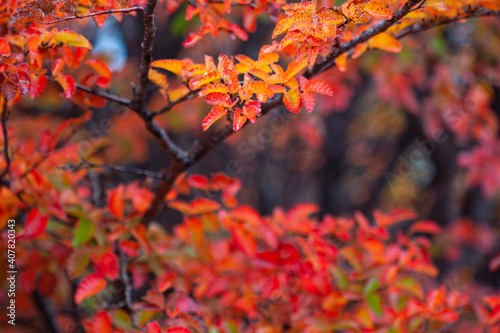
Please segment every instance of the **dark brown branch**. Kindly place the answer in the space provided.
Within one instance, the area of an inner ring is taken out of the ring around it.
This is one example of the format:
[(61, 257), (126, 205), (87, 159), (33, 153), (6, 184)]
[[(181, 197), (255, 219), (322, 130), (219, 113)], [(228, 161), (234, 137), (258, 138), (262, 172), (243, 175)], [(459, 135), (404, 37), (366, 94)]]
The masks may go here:
[(121, 165), (116, 165), (96, 164), (85, 160), (79, 164), (71, 164), (64, 166), (60, 167), (61, 169), (65, 169), (73, 171), (81, 170), (83, 169), (102, 168), (120, 172), (132, 174), (140, 176), (150, 177), (163, 180), (167, 180), (168, 178), (166, 174), (149, 170), (120, 166)]
[(101, 97), (109, 101), (125, 106), (130, 107), (131, 103), (133, 102), (129, 100), (106, 92), (98, 89), (89, 88), (89, 87), (76, 83), (75, 84), (75, 88), (83, 91), (93, 95)]
[(117, 13), (127, 13), (139, 11), (143, 11), (143, 7), (129, 7), (131, 8), (113, 9), (96, 12), (83, 15), (78, 15), (66, 17), (59, 19), (47, 22), (44, 22), (40, 21), (39, 23), (44, 25), (48, 25), (76, 19), (82, 19), (96, 16), (112, 14)]
[(465, 13), (465, 15), (448, 18), (436, 21), (428, 21), (428, 20), (409, 26), (398, 33), (394, 37), (398, 39), (403, 38), (406, 36), (418, 33), (435, 28), (441, 26), (450, 24), (455, 23), (462, 20), (467, 19), (492, 16), (500, 16), (500, 11), (485, 10), (481, 8), (475, 8), (477, 9), (470, 10)]
[(195, 90), (197, 91), (191, 91), (187, 93), (187, 94), (176, 100), (172, 102), (169, 102), (166, 106), (159, 110), (152, 113), (152, 116), (155, 117), (159, 115), (167, 113), (169, 111), (175, 106), (179, 104), (188, 100), (190, 100), (196, 97), (199, 90)]
[(423, 1), (421, 0), (409, 0), (398, 10), (393, 13), (393, 17), (390, 19), (381, 21), (370, 28), (362, 32), (357, 36), (351, 40), (340, 45), (331, 53), (321, 61), (315, 64), (312, 69), (307, 71), (304, 75), (307, 79), (330, 68), (335, 66), (335, 59), (341, 55), (349, 51), (358, 45), (363, 43), (375, 36), (385, 31), (395, 24), (407, 14), (411, 11), (414, 6)]
[(135, 317), (134, 315), (132, 295), (133, 287), (127, 272), (128, 261), (127, 257), (123, 252), (118, 245), (118, 240), (115, 247), (118, 252), (120, 257), (120, 279), (124, 286), (124, 298), (125, 303), (123, 307), (125, 309), (132, 319), (132, 323), (134, 327), (142, 331), (135, 321)]
[(34, 303), (40, 312), (47, 328), (49, 333), (60, 333), (55, 319), (55, 313), (50, 309), (50, 305), (46, 299), (42, 296), (38, 290), (35, 290), (32, 295)]
[(154, 13), (157, 2), (157, 0), (148, 0), (144, 10), (144, 36), (142, 44), (141, 43), (142, 51), (141, 62), (139, 72), (139, 86), (135, 92), (133, 109), (137, 112), (142, 112), (143, 104), (145, 97), (149, 80), (148, 75), (152, 58), (153, 42), (156, 29), (154, 22)]
[(0, 175), (0, 179), (4, 179), (2, 178), (9, 173), (10, 169), (11, 159), (9, 154), (8, 133), (7, 126), (7, 122), (9, 114), (9, 112), (7, 108), (7, 100), (4, 96), (4, 102), (2, 106), (2, 111), (1, 122), (3, 138), (4, 140), (3, 151), (5, 162), (6, 163), (5, 168), (1, 174)]

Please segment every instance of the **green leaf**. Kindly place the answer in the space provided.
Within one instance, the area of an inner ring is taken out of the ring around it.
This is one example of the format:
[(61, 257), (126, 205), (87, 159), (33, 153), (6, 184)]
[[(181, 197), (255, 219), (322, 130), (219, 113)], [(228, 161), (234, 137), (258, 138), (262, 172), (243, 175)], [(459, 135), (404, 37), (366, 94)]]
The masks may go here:
[(381, 304), (381, 299), (379, 295), (375, 294), (370, 294), (366, 296), (367, 301), (370, 307), (378, 316), (383, 316)]
[(125, 311), (120, 309), (116, 309), (109, 312), (110, 317), (113, 324), (115, 326), (121, 329), (126, 331), (131, 330), (133, 329), (131, 317)]
[(366, 284), (363, 292), (365, 296), (367, 296), (371, 294), (378, 289), (379, 285), (378, 278), (373, 278), (369, 280), (367, 284)]
[(330, 270), (332, 274), (339, 289), (342, 291), (346, 290), (348, 282), (347, 279), (346, 275), (342, 270), (337, 267), (332, 267)]
[(74, 233), (73, 244), (74, 247), (76, 248), (80, 247), (86, 243), (93, 235), (94, 234), (95, 226), (90, 220), (84, 219), (80, 219)]

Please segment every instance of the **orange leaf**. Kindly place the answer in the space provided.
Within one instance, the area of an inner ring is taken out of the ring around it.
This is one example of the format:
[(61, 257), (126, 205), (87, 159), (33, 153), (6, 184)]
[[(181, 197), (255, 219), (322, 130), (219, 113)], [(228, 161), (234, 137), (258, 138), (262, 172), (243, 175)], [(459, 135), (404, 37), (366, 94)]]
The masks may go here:
[(11, 51), (8, 41), (4, 38), (0, 38), (0, 56), (6, 56), (10, 55)]
[(93, 273), (88, 275), (81, 281), (76, 290), (75, 295), (75, 300), (76, 304), (79, 304), (85, 299), (95, 295), (106, 288), (106, 280), (97, 273)]
[(233, 131), (238, 131), (244, 125), (247, 120), (248, 117), (244, 114), (243, 114), (239, 108), (237, 109), (236, 109), (234, 113), (233, 126)]
[(51, 70), (53, 76), (57, 76), (64, 66), (65, 62), (64, 58), (60, 58), (55, 60)]
[(294, 88), (289, 90), (285, 93), (283, 97), (283, 101), (285, 105), (289, 111), (294, 113), (298, 113), (300, 112), (301, 102), (300, 95), (298, 89)]
[(203, 225), (201, 221), (197, 218), (193, 217), (189, 218), (185, 218), (185, 222), (191, 234), (191, 237), (194, 244), (197, 249), (202, 249), (203, 247), (204, 236), (203, 229)]
[(151, 63), (151, 67), (160, 68), (164, 69), (177, 75), (178, 77), (181, 73), (183, 64), (181, 60), (175, 59), (166, 59), (164, 60), (158, 60), (154, 61)]
[(96, 84), (97, 85), (103, 88), (107, 88), (109, 85), (111, 78), (112, 74), (107, 65), (107, 64), (100, 60), (96, 59), (89, 59), (84, 61), (84, 63), (90, 66), (97, 72), (98, 72), (102, 79), (98, 80)]
[(370, 2), (364, 6), (363, 10), (373, 17), (380, 19), (391, 19), (392, 17), (392, 13), (390, 9), (384, 4), (377, 1), (372, 1)]
[(402, 50), (402, 46), (398, 40), (392, 36), (387, 33), (383, 32), (375, 36), (368, 41), (368, 45), (373, 48), (377, 48), (388, 52), (394, 53), (398, 53)]
[(121, 185), (110, 191), (108, 204), (110, 212), (114, 215), (120, 219), (123, 219), (124, 209), (123, 197), (124, 191), (124, 187), (125, 186)]
[(242, 108), (243, 113), (247, 116), (250, 122), (253, 123), (256, 121), (256, 117), (261, 115), (261, 104), (256, 101), (252, 101), (248, 103)]
[(228, 87), (226, 85), (219, 83), (221, 84), (212, 84), (205, 87), (199, 92), (199, 96), (201, 97), (212, 93), (219, 93), (226, 94), (230, 91), (228, 91)]
[(57, 82), (60, 84), (64, 91), (64, 97), (69, 98), (74, 94), (75, 90), (75, 84), (73, 78), (69, 75), (63, 75), (59, 73), (56, 78)]
[(221, 106), (213, 106), (211, 110), (208, 115), (203, 119), (202, 125), (203, 131), (205, 131), (217, 120), (226, 114), (227, 112), (225, 108)]
[(108, 315), (105, 311), (99, 311), (95, 316), (92, 322), (92, 332), (106, 333), (110, 333), (112, 332), (112, 328), (111, 321)]
[(299, 61), (294, 61), (289, 64), (285, 73), (286, 78), (289, 79), (290, 79), (302, 70), (307, 66), (307, 59), (304, 58)]

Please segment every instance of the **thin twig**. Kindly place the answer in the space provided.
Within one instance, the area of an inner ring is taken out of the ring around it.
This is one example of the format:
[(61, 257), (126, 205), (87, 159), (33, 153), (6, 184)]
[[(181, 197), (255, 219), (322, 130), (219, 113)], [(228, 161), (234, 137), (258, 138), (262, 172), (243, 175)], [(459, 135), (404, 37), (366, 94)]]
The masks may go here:
[(39, 23), (45, 25), (49, 25), (76, 19), (82, 19), (96, 16), (113, 14), (118, 13), (127, 13), (139, 11), (143, 11), (143, 7), (129, 7), (131, 8), (113, 9), (96, 12), (83, 15), (78, 15), (66, 17), (59, 19), (47, 22), (40, 21)]
[(118, 251), (120, 258), (120, 279), (125, 287), (124, 294), (124, 299), (125, 303), (123, 306), (126, 310), (132, 319), (132, 325), (136, 328), (142, 331), (135, 321), (133, 306), (132, 294), (133, 288), (132, 284), (128, 275), (127, 268), (128, 261), (127, 257), (120, 248), (116, 240), (116, 250)]
[(120, 172), (132, 174), (139, 176), (143, 176), (150, 177), (162, 180), (167, 180), (168, 178), (166, 174), (149, 170), (129, 167), (119, 166), (121, 165), (116, 165), (96, 164), (85, 160), (79, 164), (70, 164), (59, 168), (74, 171), (85, 169), (102, 168)]
[(103, 91), (98, 89), (90, 88), (86, 86), (76, 83), (75, 84), (75, 88), (81, 90), (90, 94), (98, 96), (103, 98), (109, 101), (125, 106), (130, 107), (130, 106), (132, 102), (129, 100)]
[(180, 98), (172, 102), (169, 102), (166, 106), (161, 109), (157, 111), (152, 112), (152, 116), (155, 117), (159, 115), (167, 113), (169, 111), (175, 106), (181, 103), (194, 98), (197, 97), (198, 91), (200, 90), (194, 90), (196, 91), (191, 91), (186, 94)]

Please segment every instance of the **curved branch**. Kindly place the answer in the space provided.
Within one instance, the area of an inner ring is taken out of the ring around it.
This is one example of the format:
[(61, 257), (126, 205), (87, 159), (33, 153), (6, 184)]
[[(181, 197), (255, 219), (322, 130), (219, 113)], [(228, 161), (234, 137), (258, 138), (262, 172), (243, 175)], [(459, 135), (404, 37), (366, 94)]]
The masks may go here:
[(132, 103), (130, 100), (108, 93), (104, 91), (92, 88), (76, 83), (75, 84), (75, 88), (96, 96), (101, 97), (111, 102), (113, 102), (123, 106), (130, 107)]
[(131, 8), (113, 9), (96, 12), (83, 15), (78, 15), (66, 17), (59, 19), (47, 22), (44, 22), (40, 21), (39, 23), (43, 25), (49, 25), (76, 19), (82, 19), (96, 16), (113, 14), (116, 13), (127, 13), (139, 11), (143, 11), (143, 7), (129, 7)]
[(180, 98), (172, 102), (170, 102), (165, 106), (159, 110), (152, 113), (152, 116), (155, 117), (166, 113), (172, 109), (175, 106), (179, 104), (188, 100), (194, 99), (196, 97), (199, 90), (195, 90), (189, 92)]

